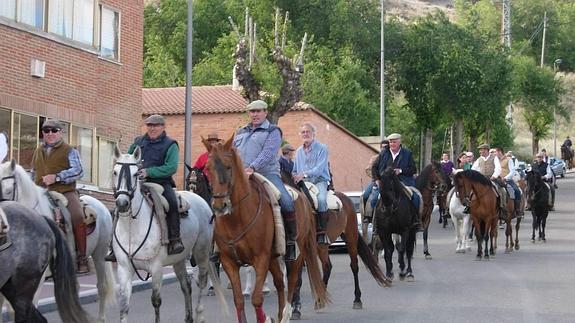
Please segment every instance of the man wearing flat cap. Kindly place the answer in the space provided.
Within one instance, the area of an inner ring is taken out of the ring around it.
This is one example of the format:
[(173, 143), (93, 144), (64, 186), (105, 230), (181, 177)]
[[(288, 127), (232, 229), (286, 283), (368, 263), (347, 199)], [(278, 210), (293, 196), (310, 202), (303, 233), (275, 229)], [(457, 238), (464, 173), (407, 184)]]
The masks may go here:
[[(392, 133), (385, 139), (389, 140), (389, 149), (382, 150), (379, 155), (372, 168), (372, 177), (378, 181), (380, 181), (384, 172), (387, 168), (392, 167), (395, 173), (403, 184), (410, 187), (415, 190), (415, 180), (414, 176), (417, 171), (413, 157), (412, 152), (401, 145), (401, 135), (397, 133)], [(414, 226), (419, 230), (421, 225), (421, 216), (419, 212), (417, 212), (417, 217), (414, 222)], [(417, 194), (413, 194), (412, 199), (416, 207), (418, 211), (420, 202)]]
[(76, 149), (64, 142), (62, 138), (62, 131), (63, 127), (60, 121), (53, 119), (48, 119), (42, 125), (42, 144), (35, 150), (32, 161), (34, 172), (34, 179), (36, 184), (49, 190), (58, 192), (62, 194), (67, 198), (68, 202), (67, 208), (71, 217), (76, 248), (77, 262), (77, 273), (81, 274), (89, 272), (88, 262), (86, 254), (86, 235), (87, 235), (82, 208), (76, 188), (76, 181), (80, 179), (84, 174), (79, 153)]
[(266, 102), (261, 100), (256, 100), (248, 104), (246, 108), (250, 122), (236, 132), (233, 143), (240, 153), (240, 156), (243, 162), (246, 174), (250, 176), (256, 171), (265, 177), (277, 187), (281, 194), (279, 202), (286, 233), (286, 253), (284, 257), (286, 261), (293, 261), (295, 258), (295, 248), (297, 229), (294, 203), (292, 198), (285, 188), (280, 176), (280, 168), (277, 154), (280, 148), (282, 139), (282, 132), (280, 128), (270, 123), (267, 119), (268, 111), (267, 113), (268, 106)]
[(281, 148), (282, 154), (278, 159), (280, 166), (280, 173), (289, 175), (291, 177), (294, 165), (294, 161), (293, 161), (295, 154), (295, 149), (292, 145), (288, 144), (286, 144)]
[[(141, 150), (141, 159), (142, 167), (138, 172), (139, 177), (148, 182), (157, 183), (164, 188), (163, 196), (168, 200), (169, 208), (166, 217), (169, 241), (167, 250), (169, 255), (178, 254), (185, 250), (180, 237), (180, 217), (178, 211), (178, 204), (176, 194), (174, 190), (175, 184), (172, 176), (176, 173), (179, 161), (179, 150), (178, 143), (167, 135), (165, 131), (165, 121), (163, 116), (155, 114), (148, 117), (144, 122), (147, 128), (146, 134), (137, 137), (129, 148), (127, 153), (132, 154), (138, 146)], [(109, 261), (114, 261), (113, 252), (105, 258)]]
[[(376, 179), (372, 177), (372, 168), (377, 161), (378, 163), (378, 154), (372, 156), (368, 162), (365, 172), (367, 176), (371, 177), (371, 180), (366, 187), (362, 195), (362, 201), (364, 205), (364, 210), (366, 210), (364, 217), (364, 223), (371, 223), (373, 216), (379, 197), (379, 191), (376, 184)], [(385, 137), (380, 143), (380, 152), (381, 152), (389, 147), (389, 140)], [(367, 210), (367, 204), (366, 204), (369, 199), (370, 203), (371, 210)]]
[(501, 166), (499, 160), (495, 154), (490, 154), (490, 146), (486, 144), (482, 144), (478, 147), (480, 155), (477, 159), (473, 164), (472, 169), (479, 172), (485, 176), (493, 181), (499, 177), (501, 173)]

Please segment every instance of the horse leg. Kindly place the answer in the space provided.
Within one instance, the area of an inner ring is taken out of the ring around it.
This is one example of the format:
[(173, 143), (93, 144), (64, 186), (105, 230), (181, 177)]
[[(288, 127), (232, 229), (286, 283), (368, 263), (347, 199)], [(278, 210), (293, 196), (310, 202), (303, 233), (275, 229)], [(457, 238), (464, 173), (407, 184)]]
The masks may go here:
[(7, 282), (0, 291), (6, 298), (14, 310), (15, 315), (14, 320), (15, 323), (46, 323), (47, 321), (35, 307), (33, 303), (33, 299), (35, 291), (37, 288), (39, 283), (39, 279), (32, 279), (23, 286), (18, 282), (17, 286), (11, 281)]
[(425, 227), (424, 231), (423, 232), (423, 236), (424, 248), (423, 253), (425, 257), (425, 259), (431, 259), (431, 256), (429, 252), (428, 245), (428, 227)]
[(412, 282), (414, 281), (414, 277), (411, 264), (414, 252), (416, 239), (416, 232), (411, 230), (410, 230), (406, 238), (407, 242), (405, 248), (406, 246), (407, 266), (406, 277), (408, 282)]
[(531, 242), (534, 243), (535, 241), (535, 233), (537, 227), (538, 229), (538, 226), (537, 221), (538, 223), (537, 217), (534, 212), (533, 210), (532, 212), (532, 233)]
[(401, 241), (397, 242), (396, 240), (396, 247), (398, 254), (398, 260), (400, 271), (399, 276), (400, 280), (404, 280), (407, 273), (406, 272), (405, 256), (407, 240), (407, 236), (406, 234), (402, 234), (401, 239)]
[(471, 247), (467, 238), (468, 234), (471, 230), (470, 231), (471, 226), (470, 215), (465, 215), (463, 218), (463, 222), (461, 230), (462, 230), (461, 237), (462, 235), (462, 240), (464, 248), (462, 251), (464, 253), (471, 250)]
[(318, 255), (320, 260), (322, 264), (323, 277), (322, 278), (324, 285), (327, 287), (331, 274), (332, 268), (333, 267), (329, 257), (329, 253), (328, 246), (318, 246)]
[[(300, 267), (295, 287), (293, 292), (293, 296), (291, 302), (291, 304), (293, 308), (291, 315), (291, 319), (294, 320), (300, 320), (301, 318), (301, 302), (300, 293), (302, 282), (302, 268)], [(289, 276), (289, 272), (288, 270), (288, 274)], [(275, 285), (275, 280), (274, 283)]]
[[(354, 296), (353, 309), (362, 309), (363, 307), (361, 297), (361, 290), (359, 284), (359, 278), (358, 274), (359, 270), (358, 261), (358, 240), (352, 241), (354, 239), (348, 239), (347, 244), (348, 252), (350, 259), (350, 266), (354, 279)], [(328, 256), (328, 262), (329, 260), (329, 254)]]
[[(193, 322), (192, 298), (191, 294), (192, 292), (191, 281), (186, 269), (185, 261), (183, 260), (176, 263), (172, 266), (178, 280), (180, 284), (181, 289), (184, 296), (185, 310), (185, 322), (189, 323)], [(201, 297), (201, 293), (199, 293), (199, 298)], [(158, 297), (160, 297), (159, 292), (158, 293)], [(161, 298), (160, 303), (161, 305)], [(159, 305), (158, 308), (159, 311)]]
[(111, 263), (104, 260), (106, 254), (108, 249), (108, 243), (105, 241), (105, 248), (101, 250), (96, 249), (92, 254), (92, 258), (94, 263), (97, 279), (97, 287), (99, 299), (99, 303), (98, 320), (101, 322), (106, 322), (106, 305), (114, 302), (115, 292), (115, 281), (114, 274)]
[[(155, 269), (157, 270), (152, 269), (152, 292), (151, 301), (154, 308), (155, 314), (155, 323), (161, 323), (160, 316), (160, 309), (162, 301), (161, 296), (161, 290), (163, 277), (163, 273), (160, 267)], [(186, 313), (188, 309), (188, 303), (186, 299)], [(174, 268), (175, 271), (175, 265)]]
[(476, 226), (475, 233), (478, 247), (477, 251), (476, 260), (481, 260), (483, 256), (483, 250), (482, 245), (483, 239), (482, 226), (485, 224), (480, 222), (478, 226)]
[(247, 321), (244, 306), (244, 298), (241, 291), (241, 284), (238, 265), (234, 261), (227, 258), (222, 257), (220, 260), (225, 271), (229, 279), (231, 285), (238, 322), (239, 323), (247, 323)]
[[(279, 258), (275, 257), (270, 258), (269, 271), (273, 278), (273, 283), (276, 288), (278, 296), (278, 318), (281, 320), (287, 318), (289, 321), (290, 311), (286, 305), (285, 288), (283, 276), (284, 276), (283, 271), (282, 271)], [(267, 271), (266, 274), (267, 277)]]
[(541, 221), (542, 233), (542, 239), (545, 243), (546, 241), (545, 231), (546, 227), (546, 218), (548, 217), (544, 216), (543, 216)]
[(506, 227), (505, 232), (506, 238), (506, 242), (505, 247), (506, 245), (505, 253), (508, 253), (512, 251), (514, 246), (513, 243), (513, 235), (512, 224), (510, 219), (508, 219), (504, 222), (506, 222)]
[(386, 276), (390, 281), (393, 280), (394, 275), (392, 269), (393, 265), (392, 262), (392, 258), (394, 250), (393, 240), (392, 242), (391, 234), (384, 234), (380, 233), (380, 238), (382, 241), (382, 243), (384, 251), (384, 258), (386, 265)]
[(520, 225), (522, 218), (521, 216), (518, 216), (516, 219), (515, 232), (516, 230), (515, 239), (515, 250), (519, 250), (520, 248), (519, 241), (518, 236), (519, 238), (519, 233)]
[(271, 259), (269, 258), (262, 257), (263, 259), (255, 262), (254, 266), (256, 277), (254, 288), (252, 295), (252, 305), (254, 306), (256, 315), (257, 323), (264, 323), (268, 319), (263, 308), (263, 294), (262, 290), (267, 274), (267, 273), (270, 268)]
[(131, 280), (133, 273), (131, 265), (128, 263), (118, 266), (117, 271), (119, 286), (118, 295), (120, 311), (120, 317), (121, 323), (128, 323), (128, 317), (130, 300), (132, 292), (132, 280)]
[(243, 272), (243, 274), (245, 278), (245, 285), (242, 293), (244, 297), (249, 297), (252, 293), (254, 288), (254, 284), (255, 272), (254, 268), (250, 266), (246, 267), (242, 267), (238, 270), (240, 270), (240, 276), (241, 278)]

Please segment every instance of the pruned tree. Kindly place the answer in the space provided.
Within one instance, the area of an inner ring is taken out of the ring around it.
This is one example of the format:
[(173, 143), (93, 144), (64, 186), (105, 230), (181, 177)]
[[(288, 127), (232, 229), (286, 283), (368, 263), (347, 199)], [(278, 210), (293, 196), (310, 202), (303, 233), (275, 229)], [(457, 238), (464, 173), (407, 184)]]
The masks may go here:
[(298, 55), (291, 59), (284, 54), (286, 39), (286, 34), (289, 17), (289, 12), (286, 12), (283, 22), (280, 41), (279, 37), (280, 13), (279, 9), (276, 9), (274, 35), (274, 47), (271, 54), (272, 59), (275, 64), (282, 79), (282, 84), (278, 98), (274, 100), (270, 94), (262, 91), (261, 84), (256, 78), (252, 69), (257, 60), (256, 50), (257, 46), (257, 25), (249, 14), (249, 9), (246, 8), (244, 34), (242, 35), (231, 17), (228, 18), (238, 37), (238, 43), (234, 55), (236, 62), (234, 68), (235, 77), (242, 87), (242, 94), (249, 102), (260, 99), (264, 99), (270, 106), (268, 118), (272, 123), (277, 124), (278, 120), (294, 106), (300, 100), (303, 95), (303, 90), (301, 84), (301, 77), (304, 71), (303, 57), (307, 41), (307, 32), (303, 38), (301, 48)]

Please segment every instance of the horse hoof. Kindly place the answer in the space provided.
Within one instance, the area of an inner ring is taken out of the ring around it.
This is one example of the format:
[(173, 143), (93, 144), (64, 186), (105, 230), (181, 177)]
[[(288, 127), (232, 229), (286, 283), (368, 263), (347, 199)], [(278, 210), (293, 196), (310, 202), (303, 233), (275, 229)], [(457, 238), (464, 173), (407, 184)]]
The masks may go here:
[(301, 312), (299, 310), (295, 310), (292, 312), (291, 319), (292, 320), (300, 320), (301, 318)]
[(428, 253), (429, 254), (425, 254), (425, 259), (427, 260), (431, 260), (432, 258), (432, 256)]
[(414, 275), (410, 273), (409, 273), (406, 278), (407, 282), (414, 282), (415, 280)]
[(546, 238), (542, 238), (541, 240), (545, 243), (546, 243)]
[(271, 290), (269, 289), (265, 289), (262, 291), (264, 296), (266, 296), (270, 294), (271, 292)]
[(394, 274), (392, 271), (391, 273), (387, 273), (386, 276), (387, 278), (390, 282), (394, 280)]
[(215, 296), (215, 292), (213, 287), (210, 287), (207, 292), (207, 296)]
[(250, 294), (245, 292), (242, 294), (244, 297), (245, 298), (249, 298), (250, 296)]
[(399, 274), (399, 277), (400, 281), (404, 281), (406, 277), (406, 275), (404, 274)]
[(482, 256), (481, 255), (477, 255), (476, 257), (476, 261), (481, 261), (482, 260)]
[(535, 239), (533, 237), (531, 240), (531, 243), (535, 243)]
[(513, 250), (513, 248), (506, 247), (508, 248), (505, 249), (505, 253), (507, 254), (512, 252)]
[(520, 248), (519, 244), (516, 244), (514, 248), (516, 249), (514, 250), (520, 250)]
[(363, 309), (363, 306), (361, 301), (357, 301), (353, 303), (353, 309)]

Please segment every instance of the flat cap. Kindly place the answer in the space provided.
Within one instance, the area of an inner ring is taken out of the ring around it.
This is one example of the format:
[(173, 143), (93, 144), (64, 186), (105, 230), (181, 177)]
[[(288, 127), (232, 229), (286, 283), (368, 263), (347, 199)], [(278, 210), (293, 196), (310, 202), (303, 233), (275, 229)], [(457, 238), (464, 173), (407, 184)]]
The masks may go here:
[(261, 100), (256, 100), (248, 104), (246, 109), (247, 111), (256, 110), (266, 110), (268, 109), (268, 105), (265, 101)]
[(464, 154), (469, 157), (473, 157), (474, 156), (473, 152), (469, 151)]
[(145, 124), (159, 124), (163, 125), (165, 124), (165, 120), (163, 116), (156, 114), (150, 116), (146, 119), (145, 120)]
[(387, 140), (394, 140), (401, 139), (401, 135), (397, 133), (393, 133), (386, 137)]
[(42, 126), (42, 129), (49, 128), (59, 129), (61, 130), (63, 128), (61, 123), (59, 120), (53, 119), (49, 119), (45, 121)]
[(489, 150), (490, 148), (491, 147), (487, 144), (482, 144), (478, 146), (478, 149), (485, 149)]
[(295, 149), (292, 145), (288, 144), (285, 144), (282, 148), (282, 153), (285, 154), (289, 152), (290, 151), (295, 151)]

